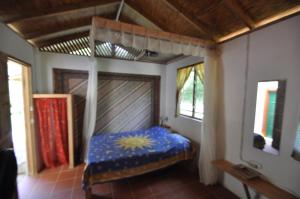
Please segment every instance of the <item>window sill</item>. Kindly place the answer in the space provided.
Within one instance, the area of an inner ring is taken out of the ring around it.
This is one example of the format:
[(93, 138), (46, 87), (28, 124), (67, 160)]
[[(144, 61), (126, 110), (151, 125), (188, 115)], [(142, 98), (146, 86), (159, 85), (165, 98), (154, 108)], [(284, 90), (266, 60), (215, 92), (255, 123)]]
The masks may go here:
[(187, 119), (192, 120), (196, 122), (202, 123), (203, 121), (203, 119), (198, 119), (191, 117), (179, 114), (178, 117), (181, 117)]

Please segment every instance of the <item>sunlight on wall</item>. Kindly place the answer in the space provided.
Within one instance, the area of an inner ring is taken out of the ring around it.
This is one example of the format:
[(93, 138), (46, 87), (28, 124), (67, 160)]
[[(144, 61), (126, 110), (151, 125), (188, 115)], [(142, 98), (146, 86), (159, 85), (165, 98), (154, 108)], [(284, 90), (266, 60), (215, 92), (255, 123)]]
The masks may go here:
[(11, 106), (10, 110), (11, 114), (11, 119), (12, 133), (14, 149), (18, 165), (20, 165), (26, 162), (26, 143), (25, 124), (24, 109), (23, 92), (22, 65), (10, 60), (7, 62), (8, 66), (9, 88), (10, 102)]

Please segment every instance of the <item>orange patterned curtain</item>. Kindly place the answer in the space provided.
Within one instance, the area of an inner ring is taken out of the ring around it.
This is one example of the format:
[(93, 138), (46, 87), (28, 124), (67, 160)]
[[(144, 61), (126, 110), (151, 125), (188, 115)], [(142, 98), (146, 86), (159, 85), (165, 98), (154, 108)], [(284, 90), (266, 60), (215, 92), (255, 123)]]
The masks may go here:
[(205, 75), (204, 70), (204, 63), (198, 63), (200, 64), (196, 64), (195, 67), (194, 65), (196, 73), (200, 80), (203, 86), (204, 84), (204, 73)]
[(38, 98), (34, 100), (36, 113), (38, 133), (39, 133), (41, 154), (44, 165), (48, 168), (54, 167), (63, 164), (68, 164), (68, 139), (67, 106), (67, 100), (60, 98)]
[(180, 95), (180, 93), (191, 72), (193, 67), (191, 66), (192, 67), (187, 67), (178, 69), (177, 71), (176, 88), (176, 111), (175, 116), (177, 117), (179, 114)]

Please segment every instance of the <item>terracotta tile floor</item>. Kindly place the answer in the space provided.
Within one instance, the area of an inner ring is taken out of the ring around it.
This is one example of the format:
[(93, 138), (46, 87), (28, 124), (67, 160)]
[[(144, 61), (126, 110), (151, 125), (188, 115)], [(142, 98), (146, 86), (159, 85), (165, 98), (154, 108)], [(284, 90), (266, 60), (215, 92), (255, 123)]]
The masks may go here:
[[(197, 199), (236, 199), (237, 197), (229, 191), (219, 185), (206, 187), (202, 184), (198, 182), (198, 176), (185, 170), (180, 166), (176, 165), (169, 168), (140, 176), (113, 182), (93, 186), (93, 194), (95, 199), (101, 198), (106, 199), (165, 199)], [(19, 199), (80, 199), (84, 198), (84, 193), (81, 188), (81, 178), (83, 170), (83, 164), (73, 169), (69, 169), (65, 166), (54, 169), (45, 170), (35, 177), (23, 176), (19, 176), (18, 182)]]

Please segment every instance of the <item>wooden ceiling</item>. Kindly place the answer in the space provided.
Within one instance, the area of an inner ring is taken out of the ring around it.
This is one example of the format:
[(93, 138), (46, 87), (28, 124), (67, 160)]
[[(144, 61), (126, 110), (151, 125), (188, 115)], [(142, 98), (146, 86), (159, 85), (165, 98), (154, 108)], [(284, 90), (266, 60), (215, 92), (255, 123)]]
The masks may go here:
[[(218, 42), (223, 42), (236, 36), (256, 29), (280, 19), (292, 15), (299, 14), (300, 10), (300, 0), (184, 0), (125, 0), (125, 4), (121, 12), (120, 21), (156, 29)], [(91, 23), (92, 16), (99, 16), (115, 20), (120, 2), (120, 0), (0, 0), (0, 20), (11, 28), (35, 46), (41, 47), (64, 41), (87, 36)]]

